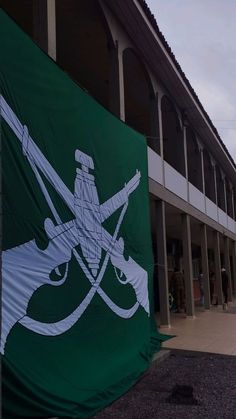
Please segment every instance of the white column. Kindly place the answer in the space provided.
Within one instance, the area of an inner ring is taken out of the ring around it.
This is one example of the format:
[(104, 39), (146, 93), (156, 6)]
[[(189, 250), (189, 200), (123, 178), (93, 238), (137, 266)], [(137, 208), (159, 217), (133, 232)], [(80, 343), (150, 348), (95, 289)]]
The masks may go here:
[(217, 186), (216, 171), (216, 167), (214, 163), (213, 166), (214, 179), (215, 189), (215, 195), (217, 210), (217, 217), (219, 222), (219, 214), (218, 207), (219, 209), (218, 202), (218, 193)]
[(119, 72), (120, 68), (119, 67), (118, 46), (118, 42), (116, 42), (116, 45), (112, 47), (109, 51), (109, 110), (117, 116), (120, 117), (120, 85)]
[[(47, 0), (47, 12), (48, 32), (48, 54), (55, 62), (56, 60), (56, 4), (55, 0)], [(70, 47), (69, 45), (68, 48)]]
[(200, 152), (201, 160), (201, 164), (202, 180), (202, 189), (204, 196), (205, 194), (205, 177), (204, 164), (203, 149), (201, 145), (200, 147)]
[(232, 206), (232, 211), (233, 215), (232, 217), (234, 221), (235, 219), (235, 211), (234, 196), (234, 190), (232, 186), (231, 190), (231, 194)]
[(220, 232), (216, 231), (214, 233), (214, 252), (215, 268), (216, 288), (218, 299), (218, 304), (223, 304), (222, 284), (221, 275), (221, 268), (220, 249), (220, 240), (219, 233)]
[(210, 295), (209, 276), (208, 255), (207, 234), (207, 228), (205, 224), (204, 223), (201, 227), (201, 252), (202, 268), (203, 278), (204, 298), (204, 305), (205, 309), (210, 309)]
[(186, 315), (194, 318), (195, 312), (194, 303), (193, 284), (192, 261), (191, 240), (190, 217), (188, 214), (182, 214), (182, 228), (183, 248), (183, 252), (184, 274), (185, 285), (186, 305)]
[(186, 127), (187, 126), (183, 125), (183, 136), (184, 150), (184, 154), (185, 168), (186, 178), (188, 181), (188, 165), (187, 152), (187, 148), (186, 131)]
[(151, 110), (150, 115), (150, 136), (147, 136), (148, 141), (148, 145), (157, 153), (160, 155), (160, 142), (159, 125), (158, 104), (158, 93), (156, 93), (154, 97), (151, 100), (150, 106)]
[(158, 109), (159, 127), (160, 145), (160, 156), (161, 156), (163, 160), (164, 158), (163, 139), (163, 133), (162, 118), (162, 114), (161, 105), (162, 95), (160, 94), (158, 94)]
[(222, 180), (223, 180), (224, 195), (225, 207), (225, 212), (227, 215), (227, 201), (226, 186), (225, 178), (224, 176)]
[(187, 126), (183, 125), (183, 136), (184, 152), (185, 169), (187, 185), (187, 200), (189, 203), (189, 190), (188, 173), (188, 164), (187, 149), (186, 132), (186, 127)]
[(228, 293), (229, 301), (232, 301), (232, 279), (230, 261), (230, 253), (229, 242), (229, 238), (227, 237), (225, 237), (224, 242), (224, 250), (225, 268), (228, 275), (229, 284), (228, 285), (228, 289), (229, 295)]
[(120, 119), (123, 121), (125, 121), (125, 101), (124, 82), (124, 76), (123, 57), (123, 50), (117, 41), (118, 49), (118, 56), (119, 74), (119, 87), (120, 105)]
[(169, 297), (168, 271), (167, 261), (166, 238), (166, 233), (165, 210), (165, 201), (157, 201), (156, 204), (157, 228), (156, 236), (157, 238), (157, 250), (158, 272), (159, 295), (160, 307), (160, 318), (161, 326), (169, 327), (170, 325)]
[(162, 162), (162, 172), (163, 186), (165, 186), (165, 179), (164, 162), (164, 154), (163, 137), (163, 133), (162, 116), (162, 112), (161, 105), (162, 95), (160, 94), (158, 94), (158, 110), (159, 128), (160, 146), (160, 154)]
[(232, 263), (233, 261), (232, 266), (232, 279), (234, 291), (234, 296), (236, 299), (236, 243), (234, 240), (232, 243)]
[(202, 177), (202, 189), (204, 196), (204, 200), (205, 212), (206, 214), (206, 199), (205, 182), (205, 178), (204, 161), (203, 148), (204, 147), (200, 146), (201, 163)]

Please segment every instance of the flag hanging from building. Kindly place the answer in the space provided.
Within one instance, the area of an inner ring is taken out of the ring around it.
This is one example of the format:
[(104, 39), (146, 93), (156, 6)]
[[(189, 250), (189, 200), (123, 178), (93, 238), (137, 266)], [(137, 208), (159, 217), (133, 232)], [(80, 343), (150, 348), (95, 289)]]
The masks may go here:
[(3, 377), (3, 409), (6, 418), (54, 416), (80, 418), (90, 416), (126, 391), (147, 367), (154, 350), (158, 348), (159, 340), (152, 317), (152, 257), (149, 220), (146, 144), (144, 138), (114, 117), (82, 90), (51, 60), (0, 9), (0, 94), (3, 167), (3, 241), (2, 264), (2, 313), (1, 346)]

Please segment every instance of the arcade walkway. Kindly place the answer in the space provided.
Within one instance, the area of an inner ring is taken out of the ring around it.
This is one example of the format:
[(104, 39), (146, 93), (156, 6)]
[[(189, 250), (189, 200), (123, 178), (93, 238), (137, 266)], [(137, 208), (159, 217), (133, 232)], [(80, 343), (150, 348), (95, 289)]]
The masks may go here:
[(190, 318), (186, 318), (184, 314), (171, 314), (171, 328), (161, 328), (160, 331), (167, 334), (176, 335), (176, 337), (164, 343), (162, 348), (171, 349), (191, 350), (195, 351), (206, 352), (229, 355), (236, 355), (236, 300), (234, 300), (230, 303), (227, 311), (223, 311), (221, 306), (215, 307), (213, 306), (210, 311), (205, 311), (201, 308), (196, 308), (196, 315), (194, 319)]

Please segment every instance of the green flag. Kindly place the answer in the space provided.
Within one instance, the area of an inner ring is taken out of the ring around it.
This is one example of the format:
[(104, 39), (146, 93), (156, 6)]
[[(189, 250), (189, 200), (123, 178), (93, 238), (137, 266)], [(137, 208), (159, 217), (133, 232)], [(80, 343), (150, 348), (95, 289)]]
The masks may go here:
[(148, 203), (147, 152), (145, 139), (109, 113), (80, 88), (21, 31), (1, 10), (0, 15), (0, 78), (1, 130), (3, 165), (3, 242), (2, 265), (2, 314), (1, 347), (3, 375), (3, 407), (5, 418), (58, 416), (76, 418), (89, 417), (126, 391), (148, 366), (154, 350), (159, 349), (160, 341), (152, 315), (152, 259)]

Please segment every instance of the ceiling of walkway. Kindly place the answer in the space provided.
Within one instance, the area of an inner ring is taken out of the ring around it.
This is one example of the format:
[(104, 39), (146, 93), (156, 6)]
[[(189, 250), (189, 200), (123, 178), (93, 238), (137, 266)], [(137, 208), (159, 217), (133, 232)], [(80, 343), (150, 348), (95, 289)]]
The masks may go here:
[[(181, 219), (182, 211), (172, 205), (166, 204), (166, 234), (169, 239), (175, 239), (182, 240), (182, 226)], [(193, 245), (201, 246), (201, 223), (196, 219), (190, 216), (191, 232), (191, 240)], [(155, 231), (157, 231), (155, 216), (155, 210), (153, 201), (151, 199), (151, 206), (152, 234), (155, 234)], [(208, 247), (213, 249), (214, 245), (214, 239), (213, 230), (209, 226), (207, 229), (207, 233)], [(221, 242), (220, 240), (221, 250), (225, 249), (224, 248), (224, 238), (221, 234)]]

